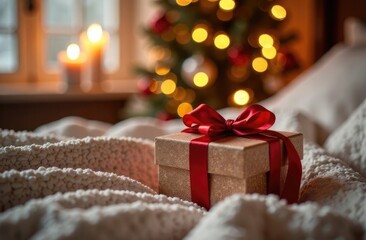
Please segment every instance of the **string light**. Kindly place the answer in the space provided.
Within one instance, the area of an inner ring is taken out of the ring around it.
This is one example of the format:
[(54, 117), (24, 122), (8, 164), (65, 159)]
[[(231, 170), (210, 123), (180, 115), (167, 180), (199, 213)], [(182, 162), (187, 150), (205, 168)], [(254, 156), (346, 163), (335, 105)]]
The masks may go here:
[(208, 36), (207, 27), (205, 25), (201, 24), (198, 24), (194, 29), (192, 33), (192, 39), (196, 42), (200, 43), (205, 41), (206, 40)]
[(194, 82), (195, 86), (200, 87), (204, 87), (208, 84), (209, 80), (209, 78), (207, 74), (203, 72), (199, 72), (195, 74), (193, 78), (193, 84)]
[(176, 3), (180, 6), (185, 6), (189, 5), (192, 1), (193, 0), (176, 0)]
[(220, 0), (219, 5), (219, 6), (222, 10), (229, 11), (233, 10), (235, 8), (235, 4), (236, 5), (234, 0)]
[(193, 110), (193, 108), (191, 104), (187, 102), (184, 102), (180, 104), (179, 105), (177, 109), (177, 114), (181, 117), (182, 117), (186, 114)]
[(274, 5), (271, 9), (271, 13), (272, 17), (276, 19), (277, 20), (281, 20), (285, 19), (285, 18), (287, 14), (286, 9), (280, 5)]
[(155, 69), (155, 73), (161, 76), (166, 75), (168, 72), (169, 74), (170, 69), (167, 65), (161, 64), (157, 64), (159, 65), (156, 65)]
[(219, 49), (226, 49), (230, 44), (230, 38), (225, 33), (221, 33), (217, 35), (216, 36), (214, 39), (214, 45)]
[(258, 39), (259, 44), (263, 47), (269, 48), (269, 47), (273, 46), (274, 41), (272, 37), (268, 34), (261, 34)]
[(265, 58), (269, 59), (271, 59), (275, 58), (275, 57), (277, 53), (277, 51), (275, 47), (271, 46), (272, 47), (266, 48), (268, 47), (262, 48), (261, 52), (262, 50), (262, 54)]
[(252, 66), (254, 70), (258, 72), (262, 72), (266, 71), (268, 67), (268, 63), (267, 62), (264, 58), (260, 57), (255, 58), (252, 62)]
[(176, 87), (176, 83), (172, 80), (170, 79), (166, 79), (168, 80), (164, 80), (161, 85), (161, 89), (162, 93), (166, 94), (167, 95), (171, 94), (175, 91)]
[(250, 96), (248, 92), (246, 90), (240, 89), (241, 90), (237, 90), (233, 95), (233, 99), (234, 103), (240, 106), (244, 106), (245, 105), (249, 102), (250, 98)]

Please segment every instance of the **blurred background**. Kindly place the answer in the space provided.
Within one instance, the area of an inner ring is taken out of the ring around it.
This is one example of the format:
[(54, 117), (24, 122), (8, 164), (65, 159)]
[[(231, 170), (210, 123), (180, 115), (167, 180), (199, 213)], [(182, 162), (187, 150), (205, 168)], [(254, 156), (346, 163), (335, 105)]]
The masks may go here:
[[(67, 116), (76, 116), (113, 123), (136, 115), (152, 116), (165, 120), (181, 117), (200, 103), (206, 103), (215, 108), (240, 107), (263, 100), (279, 91), (315, 62), (324, 50), (317, 49), (315, 29), (319, 5), (316, 0), (289, 1), (261, 0), (133, 0), (0, 0), (0, 127), (18, 130), (31, 130), (42, 124)], [(108, 36), (100, 51), (100, 64), (96, 67), (92, 63), (94, 57), (83, 43), (82, 36), (92, 24), (98, 24)], [(88, 73), (88, 68), (101, 69), (94, 82), (98, 87), (94, 89), (71, 89), (75, 67), (82, 72), (76, 83), (82, 85)], [(59, 56), (72, 42), (80, 46), (80, 54), (86, 53), (86, 60), (80, 68), (74, 66), (73, 59), (64, 61)]]

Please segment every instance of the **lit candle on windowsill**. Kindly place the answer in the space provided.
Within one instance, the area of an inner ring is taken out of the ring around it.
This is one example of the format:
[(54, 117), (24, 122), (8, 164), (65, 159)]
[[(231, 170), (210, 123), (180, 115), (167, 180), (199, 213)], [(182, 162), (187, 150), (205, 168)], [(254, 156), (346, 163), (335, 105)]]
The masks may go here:
[(107, 32), (103, 31), (102, 27), (98, 24), (93, 24), (88, 27), (87, 31), (82, 33), (80, 38), (81, 40), (82, 46), (85, 51), (87, 55), (87, 69), (85, 78), (83, 82), (83, 89), (90, 91), (100, 91), (100, 84), (103, 79), (103, 72), (102, 67), (104, 51), (105, 47), (108, 42), (109, 36)]
[(61, 78), (62, 82), (61, 85), (63, 91), (68, 92), (76, 92), (80, 91), (81, 84), (82, 80), (83, 69), (85, 65), (86, 60), (86, 56), (80, 52), (80, 47), (76, 44), (70, 44), (65, 51), (60, 52), (58, 55), (59, 62), (61, 67)]

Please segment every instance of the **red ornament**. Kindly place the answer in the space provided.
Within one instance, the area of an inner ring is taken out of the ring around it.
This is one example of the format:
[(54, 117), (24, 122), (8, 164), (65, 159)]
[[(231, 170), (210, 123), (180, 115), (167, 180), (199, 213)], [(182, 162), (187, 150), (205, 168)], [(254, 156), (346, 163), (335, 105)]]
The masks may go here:
[(229, 49), (228, 53), (229, 59), (233, 65), (240, 66), (245, 65), (248, 63), (249, 59), (249, 54), (243, 49), (245, 48), (239, 47), (233, 47)]
[(152, 80), (151, 80), (147, 78), (141, 78), (143, 79), (139, 79), (137, 83), (137, 87), (139, 91), (142, 95), (150, 95), (154, 93), (151, 90)]
[(170, 28), (171, 24), (168, 20), (166, 14), (164, 13), (159, 15), (152, 21), (150, 25), (150, 29), (155, 33), (160, 34), (166, 31)]
[(282, 68), (284, 72), (293, 70), (299, 68), (299, 66), (300, 66), (298, 61), (294, 54), (285, 50), (281, 50), (278, 55), (280, 64), (282, 65)]
[(162, 111), (158, 113), (156, 117), (157, 117), (157, 119), (164, 121), (166, 121), (174, 119), (175, 117), (171, 114), (167, 112), (163, 111)]

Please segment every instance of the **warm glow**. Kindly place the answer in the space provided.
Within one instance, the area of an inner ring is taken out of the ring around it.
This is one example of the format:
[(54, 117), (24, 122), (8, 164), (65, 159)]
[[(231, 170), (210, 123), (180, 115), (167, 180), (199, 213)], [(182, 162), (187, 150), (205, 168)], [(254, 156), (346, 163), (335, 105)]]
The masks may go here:
[(88, 39), (92, 42), (97, 42), (101, 40), (103, 35), (103, 31), (101, 26), (98, 24), (92, 24), (88, 27), (87, 32)]
[(168, 74), (170, 70), (170, 68), (168, 66), (164, 65), (157, 65), (155, 68), (155, 73), (162, 76)]
[(193, 0), (176, 0), (176, 3), (180, 6), (185, 6), (189, 5), (192, 1)]
[(235, 1), (233, 0), (220, 0), (219, 4), (220, 8), (226, 11), (230, 11), (234, 9), (235, 7)]
[(224, 21), (228, 21), (232, 19), (233, 15), (233, 11), (225, 11), (221, 9), (218, 9), (216, 15), (219, 20)]
[(208, 75), (206, 73), (202, 72), (199, 72), (195, 74), (193, 78), (193, 83), (194, 81), (195, 86), (200, 87), (204, 87), (208, 84), (209, 80)]
[(249, 101), (250, 97), (249, 93), (245, 90), (239, 90), (234, 93), (233, 98), (234, 103), (241, 106), (246, 105)]
[(268, 67), (268, 63), (267, 62), (264, 58), (260, 57), (258, 57), (253, 60), (252, 65), (253, 69), (258, 72), (262, 72), (266, 71)]
[(262, 54), (265, 58), (270, 59), (272, 59), (276, 56), (277, 52), (276, 48), (275, 48), (272, 46), (268, 48), (262, 48)]
[(181, 103), (178, 107), (177, 112), (180, 117), (182, 117), (186, 114), (192, 111), (193, 109), (191, 104), (186, 102)]
[(222, 49), (226, 49), (230, 44), (230, 38), (225, 34), (221, 34), (217, 35), (214, 39), (214, 44), (217, 48)]
[(266, 34), (261, 34), (263, 35), (260, 35), (258, 40), (259, 44), (263, 47), (267, 47), (268, 48), (272, 46), (273, 46), (274, 41), (273, 39), (270, 35)]
[(274, 5), (271, 9), (271, 13), (274, 18), (278, 20), (282, 20), (285, 19), (287, 13), (285, 8), (280, 5)]
[(166, 79), (168, 80), (164, 80), (161, 85), (161, 89), (162, 93), (166, 94), (167, 95), (171, 94), (175, 91), (176, 87), (176, 83), (172, 80), (170, 79)]
[(67, 48), (66, 53), (69, 59), (74, 60), (76, 60), (80, 55), (80, 49), (78, 45), (76, 44), (70, 44)]
[(192, 35), (192, 39), (196, 42), (200, 43), (206, 40), (208, 36), (208, 34), (207, 30), (206, 30), (204, 25), (199, 25), (193, 30)]

